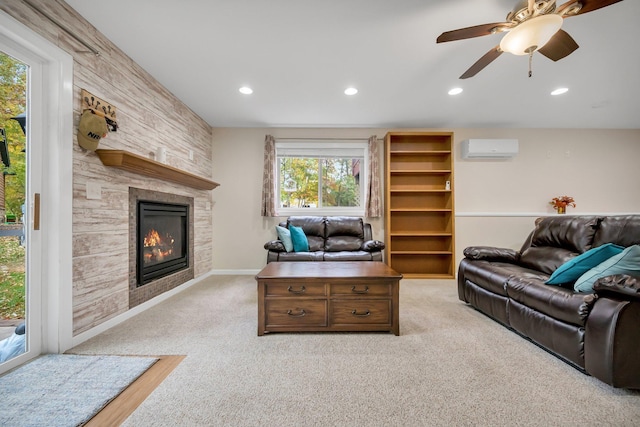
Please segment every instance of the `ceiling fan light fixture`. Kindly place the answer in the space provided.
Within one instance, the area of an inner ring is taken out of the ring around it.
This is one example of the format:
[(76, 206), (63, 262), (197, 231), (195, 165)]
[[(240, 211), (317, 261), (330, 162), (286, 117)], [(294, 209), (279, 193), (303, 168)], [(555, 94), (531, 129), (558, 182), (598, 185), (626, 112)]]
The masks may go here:
[(508, 32), (502, 39), (500, 43), (500, 50), (511, 53), (515, 55), (527, 55), (536, 50), (544, 46), (562, 26), (563, 20), (561, 16), (554, 14), (548, 14), (532, 18), (520, 24)]

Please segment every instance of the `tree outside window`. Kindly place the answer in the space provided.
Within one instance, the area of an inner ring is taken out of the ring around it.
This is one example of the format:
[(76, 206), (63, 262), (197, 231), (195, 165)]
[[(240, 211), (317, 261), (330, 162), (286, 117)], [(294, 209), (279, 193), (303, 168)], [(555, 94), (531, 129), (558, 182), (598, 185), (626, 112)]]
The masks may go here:
[(325, 149), (313, 148), (283, 150), (278, 156), (278, 189), (279, 199), (277, 205), (284, 213), (288, 209), (302, 209), (317, 210), (330, 209), (338, 209), (355, 210), (362, 209), (363, 189), (361, 185), (361, 170), (365, 156), (364, 146), (356, 150), (352, 148), (345, 151), (342, 157), (340, 148), (333, 147)]
[(26, 92), (27, 66), (0, 51), (0, 127), (4, 128), (6, 133), (10, 166), (8, 167), (0, 161), (0, 169), (5, 180), (4, 206), (6, 210), (6, 214), (18, 219), (22, 216), (21, 207), (25, 200), (25, 160), (26, 137), (20, 125), (14, 118), (26, 111)]

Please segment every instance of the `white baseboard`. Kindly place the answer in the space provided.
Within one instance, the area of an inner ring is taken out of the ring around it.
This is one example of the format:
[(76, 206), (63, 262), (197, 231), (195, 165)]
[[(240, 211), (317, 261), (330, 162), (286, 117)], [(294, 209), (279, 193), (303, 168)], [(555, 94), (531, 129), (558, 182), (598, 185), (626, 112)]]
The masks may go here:
[(257, 275), (260, 271), (260, 269), (216, 269), (218, 270), (213, 270), (208, 274), (215, 275), (253, 275), (253, 276)]

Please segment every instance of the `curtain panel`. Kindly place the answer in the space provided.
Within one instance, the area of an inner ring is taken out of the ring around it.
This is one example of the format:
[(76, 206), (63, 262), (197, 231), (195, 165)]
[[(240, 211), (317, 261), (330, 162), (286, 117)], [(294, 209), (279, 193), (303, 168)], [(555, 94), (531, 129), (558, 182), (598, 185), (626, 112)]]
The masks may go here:
[(262, 193), (261, 212), (261, 216), (266, 217), (272, 217), (276, 216), (275, 205), (275, 189), (276, 161), (275, 138), (270, 135), (265, 135), (264, 158), (263, 181)]
[(380, 176), (379, 154), (378, 147), (378, 141), (376, 136), (371, 136), (368, 141), (368, 161), (369, 165), (368, 172), (368, 188), (365, 213), (367, 217), (381, 217)]

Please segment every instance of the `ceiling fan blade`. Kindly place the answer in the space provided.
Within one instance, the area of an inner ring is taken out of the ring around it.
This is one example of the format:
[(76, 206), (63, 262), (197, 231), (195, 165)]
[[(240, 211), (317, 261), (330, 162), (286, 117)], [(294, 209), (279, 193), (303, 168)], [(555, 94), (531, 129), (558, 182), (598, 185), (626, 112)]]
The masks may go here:
[(542, 47), (538, 50), (541, 54), (554, 61), (557, 61), (567, 56), (577, 49), (579, 46), (575, 41), (568, 33), (561, 29)]
[(567, 17), (572, 16), (578, 15), (590, 12), (616, 3), (623, 0), (570, 0), (560, 6), (556, 9), (556, 13), (562, 16), (565, 11), (570, 7), (578, 2), (582, 4), (582, 8), (578, 12), (574, 14), (567, 15)]
[(447, 42), (452, 41), (471, 38), (493, 34), (496, 32), (506, 30), (514, 26), (510, 23), (502, 22), (500, 23), (494, 23), (486, 24), (463, 28), (442, 33), (437, 39), (437, 43)]
[(499, 48), (499, 44), (483, 56), (475, 63), (463, 74), (460, 77), (460, 79), (466, 79), (474, 76), (497, 58), (504, 52)]

